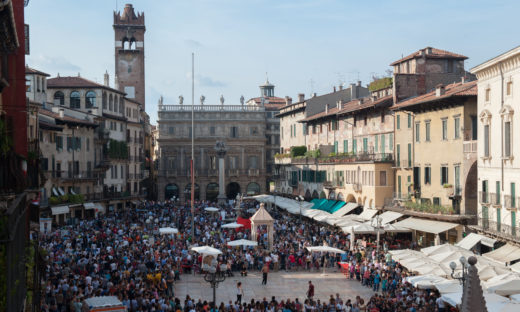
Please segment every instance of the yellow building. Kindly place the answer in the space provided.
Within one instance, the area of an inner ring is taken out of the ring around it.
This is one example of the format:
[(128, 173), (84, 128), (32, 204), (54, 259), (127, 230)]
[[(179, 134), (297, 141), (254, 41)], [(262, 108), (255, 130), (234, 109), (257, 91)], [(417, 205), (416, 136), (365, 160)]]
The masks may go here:
[(476, 161), (477, 117), (477, 88), (476, 81), (468, 82), (462, 82), (446, 85), (438, 85), (434, 91), (401, 102), (391, 108), (395, 111), (396, 125), (395, 137), (396, 145), (396, 189), (397, 195), (407, 207), (422, 211), (447, 214), (476, 215), (477, 203), (477, 170)]

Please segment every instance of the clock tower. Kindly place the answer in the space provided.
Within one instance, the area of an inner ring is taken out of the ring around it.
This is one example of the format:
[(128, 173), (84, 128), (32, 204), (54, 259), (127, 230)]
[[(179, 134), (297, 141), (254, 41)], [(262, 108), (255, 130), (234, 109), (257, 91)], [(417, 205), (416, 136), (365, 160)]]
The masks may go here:
[(143, 109), (145, 108), (145, 75), (144, 52), (144, 34), (146, 30), (145, 25), (144, 13), (135, 14), (132, 4), (126, 4), (122, 13), (118, 12), (114, 12), (114, 23), (113, 25), (115, 37), (115, 64), (116, 88), (126, 93), (126, 97), (134, 100), (141, 104)]

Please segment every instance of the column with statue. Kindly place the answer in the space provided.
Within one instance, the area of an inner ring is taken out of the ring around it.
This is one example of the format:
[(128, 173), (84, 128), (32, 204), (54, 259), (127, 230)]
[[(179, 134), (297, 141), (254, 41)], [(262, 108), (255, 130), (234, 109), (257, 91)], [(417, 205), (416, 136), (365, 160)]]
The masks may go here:
[(217, 154), (219, 161), (219, 193), (217, 198), (219, 206), (220, 205), (222, 205), (226, 203), (226, 199), (227, 199), (225, 192), (225, 157), (227, 150), (227, 149), (224, 142), (222, 141), (217, 141), (215, 146), (215, 150)]

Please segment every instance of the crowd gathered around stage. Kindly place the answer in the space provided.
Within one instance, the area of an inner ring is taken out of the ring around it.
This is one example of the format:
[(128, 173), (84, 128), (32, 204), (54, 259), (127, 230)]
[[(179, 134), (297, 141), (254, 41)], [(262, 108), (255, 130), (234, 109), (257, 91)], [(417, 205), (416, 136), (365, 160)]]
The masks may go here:
[[(396, 236), (382, 238), (378, 255), (374, 242), (374, 237), (359, 237), (352, 249), (348, 235), (339, 229), (305, 218), (301, 219), (276, 208), (268, 210), (274, 220), (275, 241), (268, 249), (268, 233), (260, 227), (257, 237), (251, 238), (248, 229), (225, 229), (220, 226), (239, 217), (247, 219), (258, 206), (256, 201), (245, 201), (238, 210), (231, 204), (221, 207), (219, 212), (206, 212), (204, 208), (214, 205), (208, 202), (196, 202), (193, 236), (192, 235), (190, 207), (167, 201), (163, 203), (153, 202), (144, 202), (136, 209), (127, 209), (98, 216), (90, 220), (79, 220), (70, 225), (56, 226), (50, 233), (40, 233), (40, 245), (44, 251), (45, 269), (41, 300), (42, 311), (81, 312), (83, 299), (96, 296), (117, 296), (129, 311), (344, 311), (448, 311), (447, 307), (436, 292), (416, 289), (403, 281), (407, 274), (399, 264), (393, 261), (388, 250), (392, 248), (411, 248), (410, 240)], [(218, 257), (218, 263), (226, 266), (226, 272), (221, 274), (244, 276), (250, 271), (297, 271), (310, 270), (319, 272), (323, 266), (334, 267), (341, 263), (349, 264), (344, 269), (345, 278), (359, 282), (375, 291), (371, 298), (362, 298), (353, 293), (348, 299), (338, 295), (327, 298), (314, 297), (314, 289), (308, 291), (299, 298), (281, 300), (274, 296), (270, 298), (245, 298), (241, 296), (234, 301), (213, 304), (210, 298), (176, 297), (175, 285), (182, 282), (184, 274), (201, 274), (202, 256), (190, 250), (190, 247), (208, 245), (223, 251)], [(344, 254), (331, 254), (311, 253), (304, 247), (326, 245), (344, 250)], [(226, 243), (240, 238), (252, 239), (258, 242), (258, 247), (229, 247)], [(161, 227), (174, 227), (179, 230), (179, 234), (161, 235), (157, 229)]]

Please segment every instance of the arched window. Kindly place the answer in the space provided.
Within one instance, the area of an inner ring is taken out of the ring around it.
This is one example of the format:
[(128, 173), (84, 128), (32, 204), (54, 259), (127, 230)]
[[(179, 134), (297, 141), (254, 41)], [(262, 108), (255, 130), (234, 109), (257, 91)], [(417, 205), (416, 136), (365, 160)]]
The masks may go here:
[(247, 195), (256, 195), (260, 194), (260, 185), (254, 182), (252, 182), (248, 184), (247, 189)]
[(135, 38), (132, 37), (129, 42), (129, 49), (131, 50), (135, 50), (136, 48), (136, 42)]
[(122, 45), (124, 50), (128, 50), (129, 48), (129, 43), (130, 45), (128, 38), (124, 37), (122, 41)]
[(80, 93), (77, 91), (72, 91), (70, 95), (70, 108), (75, 108), (79, 109), (80, 107)]
[(116, 112), (117, 114), (118, 110), (118, 106), (117, 102), (118, 104), (118, 99), (117, 95), (115, 96), (114, 97), (114, 112)]
[(102, 108), (106, 110), (107, 108), (107, 97), (106, 92), (103, 92), (102, 97)]
[(120, 97), (119, 100), (119, 109), (120, 113), (124, 113), (124, 102), (123, 97)]
[(40, 77), (37, 77), (37, 92), (40, 92)]
[(60, 91), (58, 91), (54, 93), (54, 105), (64, 105), (64, 93)]
[(111, 93), (109, 96), (109, 111), (113, 111), (113, 97)]
[(86, 93), (86, 108), (91, 108), (96, 107), (96, 94), (94, 91), (90, 91)]

